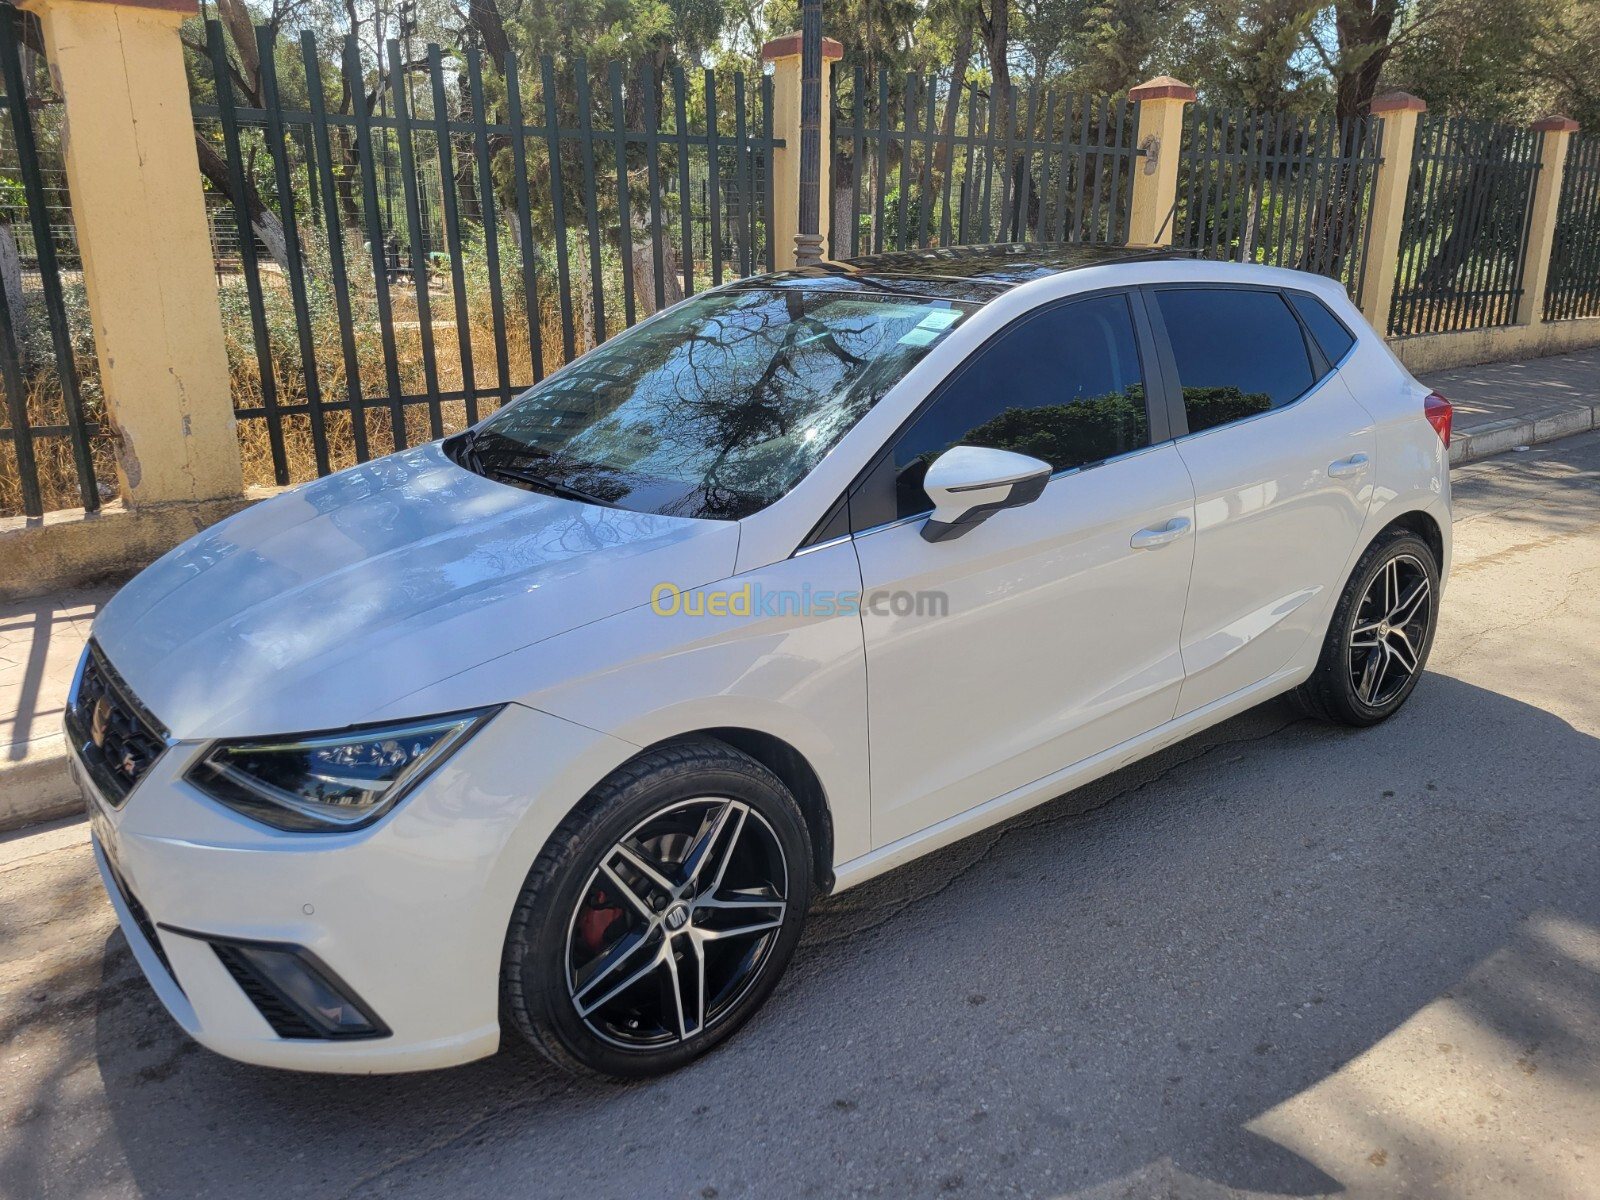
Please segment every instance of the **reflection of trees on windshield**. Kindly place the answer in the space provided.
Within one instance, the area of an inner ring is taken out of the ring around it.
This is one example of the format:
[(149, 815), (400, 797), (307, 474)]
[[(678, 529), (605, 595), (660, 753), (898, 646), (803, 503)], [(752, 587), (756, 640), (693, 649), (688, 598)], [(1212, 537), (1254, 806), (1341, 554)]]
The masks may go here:
[(1183, 387), (1184, 404), (1190, 432), (1196, 432), (1269, 411), (1273, 408), (1272, 398), (1264, 392), (1246, 393), (1236, 386)]
[(545, 478), (627, 507), (678, 515), (734, 518), (758, 510), (786, 492), (962, 314), (950, 307), (866, 294), (764, 289), (711, 294), (612, 341), (497, 415), (483, 427), (491, 442)]

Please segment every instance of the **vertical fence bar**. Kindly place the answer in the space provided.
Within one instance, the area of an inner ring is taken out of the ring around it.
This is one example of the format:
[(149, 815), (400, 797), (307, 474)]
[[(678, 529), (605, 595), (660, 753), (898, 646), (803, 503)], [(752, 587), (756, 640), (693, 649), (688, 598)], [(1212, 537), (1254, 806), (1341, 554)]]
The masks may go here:
[[(623, 288), (625, 325), (630, 328), (636, 320), (632, 255), (632, 235), (631, 202), (628, 169), (628, 135), (623, 93), (621, 63), (612, 62), (609, 72), (612, 113), (612, 131), (618, 191), (619, 234)], [(713, 180), (718, 168), (713, 162)], [(707, 120), (715, 120), (713, 112)]]
[(678, 66), (673, 68), (674, 114), (678, 160), (678, 179), (682, 277), (685, 297), (694, 295), (693, 239), (690, 170), (690, 146), (686, 110), (686, 80), (683, 68)]
[(260, 279), (253, 227), (248, 210), (239, 129), (222, 26), (217, 20), (207, 20), (206, 29), (227, 166), (231, 202), (239, 235), (241, 263), (251, 316), (252, 335), (275, 483), (281, 486), (290, 483), (281, 421), (277, 403), (276, 377)]
[(541, 74), (545, 116), (545, 134), (556, 257), (563, 344), (564, 362), (571, 362), (576, 356), (575, 324), (571, 301), (571, 280), (565, 209), (565, 186), (562, 162), (557, 93), (553, 60), (548, 54), (541, 57)]
[[(362, 185), (362, 208), (366, 220), (387, 386), (392, 448), (398, 450), (407, 447), (403, 402), (382, 225), (376, 176), (376, 158), (364, 76), (356, 37), (350, 34), (344, 44), (344, 71), (353, 96), (358, 155)], [(383, 86), (381, 56), (373, 94), (382, 94)], [(230, 164), (235, 161), (235, 150), (230, 150)]]
[(323, 225), (328, 243), (330, 284), (333, 292), (340, 334), (341, 350), (354, 449), (357, 463), (370, 458), (361, 380), (350, 300), (350, 289), (344, 250), (343, 231), (332, 169), (331, 147), (320, 62), (313, 32), (305, 31), (301, 35), (302, 60), (306, 74), (316, 172), (321, 180), (320, 191), (324, 209)]
[(393, 108), (413, 278), (418, 326), (431, 434), (435, 439), (443, 435), (436, 355), (434, 347), (428, 275), (429, 266), (424, 237), (418, 191), (413, 128), (407, 99), (405, 81), (408, 66), (401, 57), (399, 41), (391, 39), (388, 43), (390, 97)]
[(474, 48), (467, 51), (468, 84), (471, 95), (471, 116), (476, 157), (480, 214), (484, 239), (485, 265), (488, 278), (497, 378), (496, 397), (501, 404), (510, 398), (511, 388), (499, 249), (499, 235), (491, 152), (489, 144), (481, 65), (481, 52)]
[(753, 173), (748, 142), (745, 80), (742, 72), (736, 72), (734, 78), (734, 98), (736, 147), (734, 163), (735, 189), (740, 198), (741, 209), (738, 216), (739, 262), (740, 277), (752, 275), (753, 233)]
[(275, 48), (276, 38), (272, 28), (262, 26), (255, 29), (260, 65), (260, 82), (265, 113), (268, 152), (272, 159), (285, 245), (286, 269), (294, 315), (317, 476), (328, 474), (330, 466), (322, 407), (317, 349), (311, 328), (297, 215), (294, 201), (288, 142), (284, 134), (281, 105), (276, 73)]
[(435, 129), (440, 175), (442, 213), (450, 262), (459, 358), (466, 424), (473, 425), (478, 421), (477, 392), (462, 247), (456, 183), (440, 49), (438, 45), (430, 43), (427, 48), (429, 72), (431, 78)]
[[(704, 74), (709, 193), (708, 198), (708, 211), (711, 246), (710, 253), (713, 286), (720, 286), (723, 281), (723, 265), (721, 219), (721, 151), (719, 139), (719, 113), (714, 69), (706, 68)], [(620, 81), (614, 84), (614, 91), (620, 90)]]
[(887, 152), (889, 133), (888, 76), (886, 70), (880, 68), (877, 79), (877, 89), (879, 97), (878, 113), (879, 125), (874, 151), (876, 183), (875, 187), (873, 233), (871, 250), (875, 253), (881, 253), (884, 248), (885, 210), (885, 196), (887, 184)]
[(858, 66), (854, 70), (852, 104), (854, 116), (852, 131), (853, 140), (852, 147), (852, 217), (850, 235), (850, 252), (852, 257), (860, 255), (860, 220), (862, 213), (863, 179), (866, 170), (865, 141), (867, 110), (865, 95), (865, 76), (862, 68)]
[(588, 63), (584, 57), (574, 59), (573, 69), (576, 89), (583, 173), (591, 297), (592, 334), (596, 346), (606, 340), (608, 327), (605, 316), (603, 266), (601, 259), (602, 245), (599, 227), (599, 200), (594, 151), (594, 137)]
[(526, 141), (528, 131), (524, 119), (517, 62), (514, 54), (507, 57), (506, 71), (507, 109), (513, 159), (513, 178), (525, 311), (535, 383), (544, 377), (542, 318), (537, 281), (537, 263), (532, 231)]
[(644, 135), (647, 157), (647, 186), (650, 208), (650, 240), (653, 268), (655, 312), (665, 307), (665, 259), (662, 246), (665, 235), (661, 218), (659, 156), (659, 115), (656, 102), (653, 70), (649, 61), (642, 63), (641, 80), (644, 108)]

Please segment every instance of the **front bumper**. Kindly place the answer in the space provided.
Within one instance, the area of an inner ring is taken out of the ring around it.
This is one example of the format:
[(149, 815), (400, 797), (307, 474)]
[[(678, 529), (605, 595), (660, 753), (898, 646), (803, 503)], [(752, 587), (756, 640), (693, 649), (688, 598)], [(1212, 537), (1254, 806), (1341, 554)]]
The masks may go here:
[[(348, 833), (296, 834), (269, 829), (220, 806), (182, 780), (204, 743), (175, 743), (154, 763), (118, 808), (101, 799), (80, 762), (73, 763), (90, 811), (96, 860), (107, 892), (136, 959), (165, 1007), (194, 1040), (230, 1058), (267, 1066), (326, 1072), (373, 1073), (432, 1069), (484, 1057), (497, 1049), (500, 960), (507, 923), (527, 871), (554, 827), (593, 783), (634, 749), (616, 739), (515, 704), (503, 711), (389, 814), (370, 828)], [(378, 1035), (359, 1037), (283, 1037), (213, 946), (214, 941), (297, 946), (377, 1019)]]

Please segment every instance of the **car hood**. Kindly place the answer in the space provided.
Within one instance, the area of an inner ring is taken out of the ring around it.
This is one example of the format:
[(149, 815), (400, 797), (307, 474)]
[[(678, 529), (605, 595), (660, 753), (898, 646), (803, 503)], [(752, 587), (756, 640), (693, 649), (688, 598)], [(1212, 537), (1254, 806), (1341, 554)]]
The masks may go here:
[(648, 602), (656, 583), (698, 587), (732, 573), (738, 542), (738, 524), (636, 513), (535, 494), (482, 478), (453, 464), (432, 444), (373, 461), (278, 495), (215, 525), (157, 561), (116, 594), (94, 621), (94, 638), (137, 696), (177, 739), (288, 733), (347, 726), (438, 680), (570, 629)]

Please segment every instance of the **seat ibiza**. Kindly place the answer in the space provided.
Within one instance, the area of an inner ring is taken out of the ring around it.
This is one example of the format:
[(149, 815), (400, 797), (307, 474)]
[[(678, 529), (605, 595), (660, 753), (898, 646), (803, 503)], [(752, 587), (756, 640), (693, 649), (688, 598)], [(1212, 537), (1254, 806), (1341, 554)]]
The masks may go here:
[(1408, 699), (1427, 660), (1449, 557), (1448, 403), (1411, 379), (1334, 282), (1306, 274), (1127, 250), (1006, 246), (876, 257), (745, 280), (690, 298), (578, 359), (468, 431), (291, 489), (201, 533), (124, 586), (95, 620), (66, 719), (106, 889), (140, 965), (175, 1019), (204, 1046), (251, 1063), (318, 1071), (391, 1072), (465, 1062), (521, 1038), (569, 1070), (634, 1077), (678, 1067), (733, 1034), (770, 995), (795, 950), (808, 905), (1116, 769), (1282, 692), (1348, 726), (1383, 721)]

